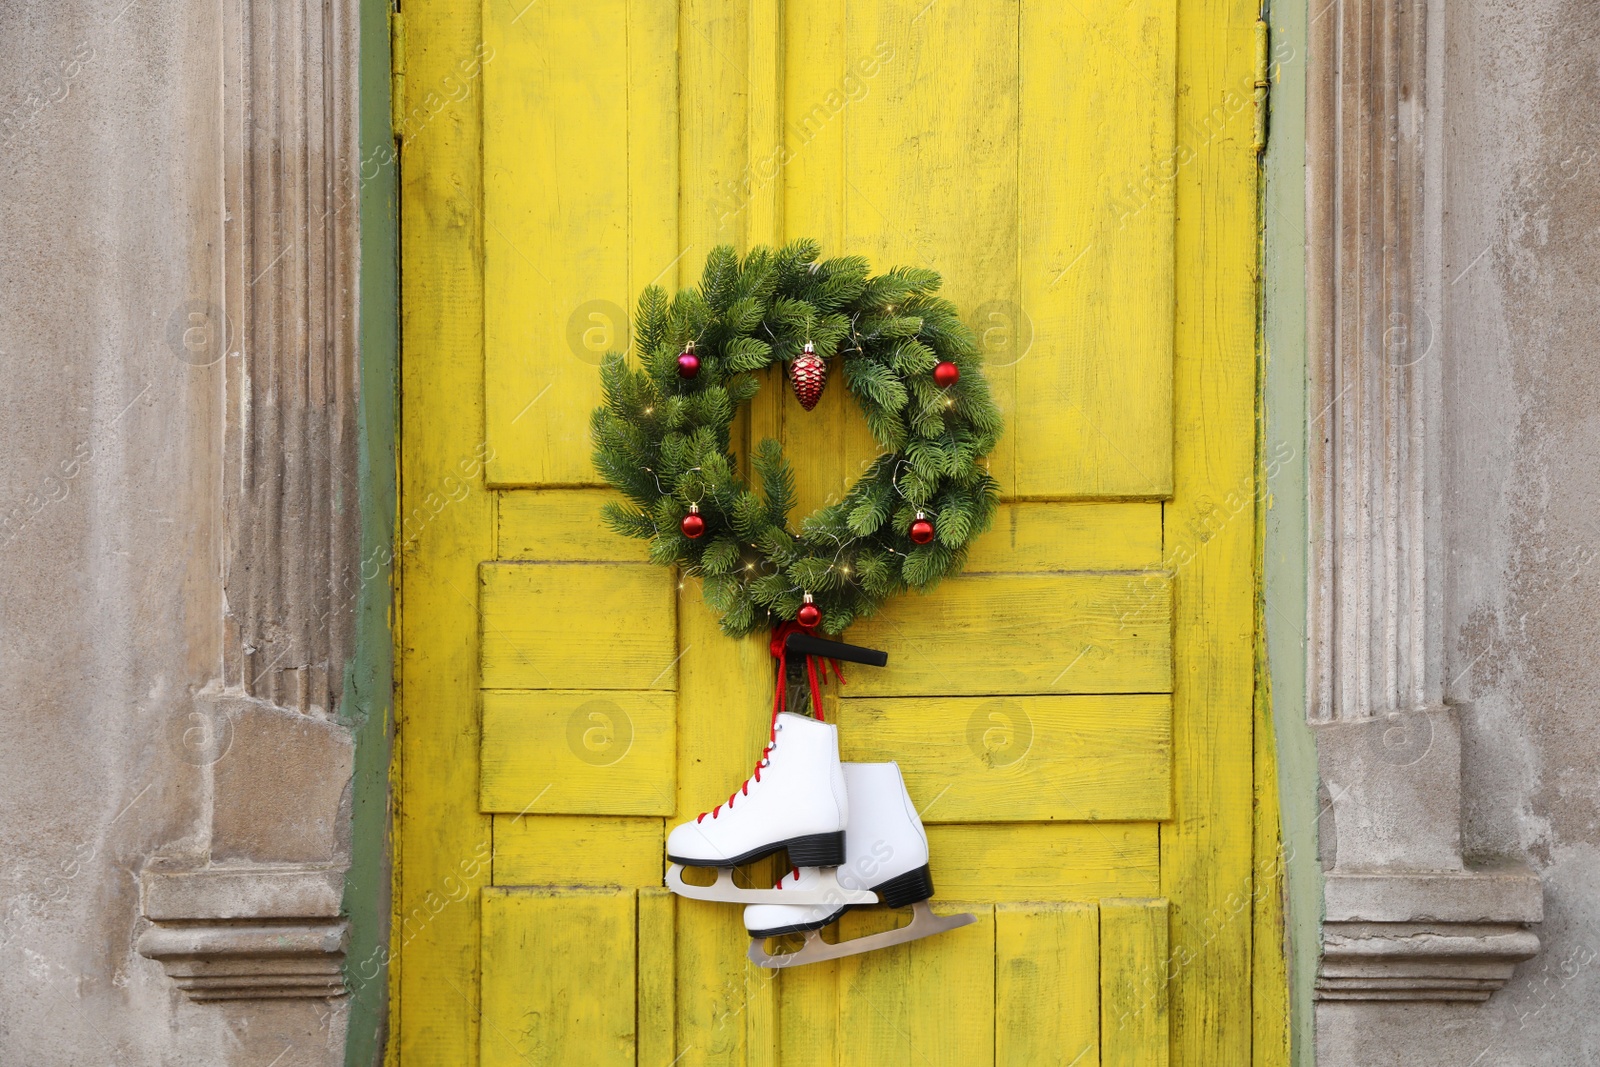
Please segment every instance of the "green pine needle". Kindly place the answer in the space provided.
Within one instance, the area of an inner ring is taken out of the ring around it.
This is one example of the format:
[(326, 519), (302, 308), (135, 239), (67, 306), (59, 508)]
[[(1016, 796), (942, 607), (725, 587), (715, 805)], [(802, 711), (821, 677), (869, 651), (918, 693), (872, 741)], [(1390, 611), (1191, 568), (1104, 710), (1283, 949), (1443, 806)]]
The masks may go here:
[[(741, 257), (725, 245), (708, 254), (700, 284), (672, 295), (653, 285), (639, 294), (632, 357), (608, 353), (600, 369), (602, 402), (589, 422), (596, 470), (626, 499), (605, 504), (602, 519), (617, 534), (648, 541), (651, 561), (700, 575), (705, 601), (721, 615), (722, 630), (736, 637), (794, 617), (808, 591), (823, 612), (823, 630), (834, 634), (908, 589), (926, 589), (964, 565), (969, 542), (991, 524), (1000, 488), (982, 463), (1004, 427), (983, 374), (975, 340), (952, 303), (936, 295), (941, 277), (925, 267), (896, 267), (876, 277), (859, 255), (821, 260), (818, 242), (801, 238), (779, 249), (756, 248)], [(883, 451), (843, 498), (789, 525), (796, 502), (796, 478), (778, 442), (764, 439), (749, 455), (755, 488), (745, 482), (732, 449), (732, 421), (760, 388), (758, 374), (791, 361), (809, 341), (837, 370)], [(936, 540), (922, 547), (909, 542), (909, 527), (919, 509), (935, 522)], [(932, 368), (946, 358), (962, 370), (958, 384), (942, 391), (932, 381)], [(691, 503), (699, 507), (708, 535), (691, 541), (679, 526)], [(679, 377), (676, 357), (692, 341), (702, 369), (693, 380)]]

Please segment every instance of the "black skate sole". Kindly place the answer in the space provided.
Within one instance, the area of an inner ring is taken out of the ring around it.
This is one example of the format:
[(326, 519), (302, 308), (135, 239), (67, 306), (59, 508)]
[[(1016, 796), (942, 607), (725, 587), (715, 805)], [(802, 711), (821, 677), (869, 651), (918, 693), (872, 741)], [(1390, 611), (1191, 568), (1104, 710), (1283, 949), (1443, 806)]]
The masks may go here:
[[(924, 866), (896, 877), (870, 889), (877, 894), (884, 905), (893, 908), (902, 908), (931, 898), (934, 892), (930, 867)], [(846, 904), (823, 920), (795, 924), (769, 929), (747, 931), (752, 938), (761, 939), (795, 933), (809, 932), (820, 929), (837, 921), (846, 912), (856, 907), (872, 907), (868, 905)]]
[(689, 859), (667, 854), (668, 861), (687, 867), (734, 867), (755, 861), (785, 850), (793, 867), (837, 867), (845, 862), (845, 831), (836, 832), (803, 836), (762, 846), (736, 857), (721, 859)]

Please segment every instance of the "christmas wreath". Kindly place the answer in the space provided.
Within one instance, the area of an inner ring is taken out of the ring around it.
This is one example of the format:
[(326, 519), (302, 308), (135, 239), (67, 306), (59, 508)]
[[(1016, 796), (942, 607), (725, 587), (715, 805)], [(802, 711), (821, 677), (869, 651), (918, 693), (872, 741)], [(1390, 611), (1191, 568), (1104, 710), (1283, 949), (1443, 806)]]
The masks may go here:
[[(700, 285), (669, 297), (654, 285), (641, 294), (634, 326), (637, 368), (621, 353), (608, 353), (601, 367), (604, 401), (591, 418), (597, 470), (631, 502), (607, 504), (604, 518), (617, 533), (649, 540), (651, 560), (702, 577), (705, 601), (721, 615), (721, 628), (734, 637), (790, 620), (834, 634), (906, 589), (926, 590), (963, 566), (971, 539), (989, 526), (999, 489), (983, 462), (1003, 427), (983, 376), (978, 348), (952, 303), (934, 295), (941, 278), (932, 270), (902, 266), (873, 277), (864, 258), (851, 256), (820, 261), (817, 242), (802, 239), (778, 250), (756, 247), (741, 258), (726, 245), (708, 255)], [(833, 357), (883, 451), (842, 499), (810, 514), (792, 531), (787, 518), (794, 505), (794, 477), (778, 441), (763, 440), (750, 457), (760, 492), (748, 486), (730, 449), (730, 425), (737, 411), (758, 392), (758, 373), (782, 363), (802, 405), (809, 411), (819, 398)]]

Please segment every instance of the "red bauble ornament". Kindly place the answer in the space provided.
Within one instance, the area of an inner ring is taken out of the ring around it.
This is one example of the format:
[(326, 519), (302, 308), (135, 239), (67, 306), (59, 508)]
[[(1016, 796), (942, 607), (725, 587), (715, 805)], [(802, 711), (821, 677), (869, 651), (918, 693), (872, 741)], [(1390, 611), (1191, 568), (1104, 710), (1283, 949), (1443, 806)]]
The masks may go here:
[(912, 541), (919, 545), (926, 545), (934, 539), (935, 531), (933, 523), (927, 519), (924, 512), (917, 511), (915, 521), (910, 525), (909, 536)]
[(690, 539), (697, 539), (705, 533), (705, 521), (700, 515), (697, 505), (692, 504), (689, 514), (682, 519), (680, 524), (683, 534)]
[(700, 369), (700, 358), (695, 354), (693, 342), (689, 342), (686, 348), (677, 358), (678, 373), (682, 378), (689, 379), (695, 378), (698, 374)]
[(807, 592), (804, 596), (804, 603), (799, 609), (797, 615), (797, 622), (803, 627), (809, 629), (816, 627), (821, 621), (821, 612), (812, 601), (812, 595)]
[(933, 370), (933, 377), (937, 386), (941, 388), (947, 388), (955, 384), (960, 379), (960, 369), (951, 361), (940, 361)]
[(802, 353), (790, 364), (789, 373), (793, 390), (802, 407), (809, 412), (818, 404), (825, 384), (827, 371), (825, 362), (815, 353), (811, 342), (806, 342)]

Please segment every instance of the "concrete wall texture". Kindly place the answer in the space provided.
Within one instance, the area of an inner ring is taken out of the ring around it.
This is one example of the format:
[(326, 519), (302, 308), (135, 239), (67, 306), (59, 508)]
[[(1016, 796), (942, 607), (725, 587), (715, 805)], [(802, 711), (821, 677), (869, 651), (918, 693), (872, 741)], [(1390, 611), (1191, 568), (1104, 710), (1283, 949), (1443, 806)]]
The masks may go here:
[(158, 964), (134, 953), (139, 868), (156, 846), (186, 839), (203, 848), (202, 759), (184, 738), (190, 693), (218, 672), (221, 595), (217, 545), (220, 366), (196, 367), (180, 339), (191, 303), (204, 310), (220, 237), (218, 27), (214, 8), (168, 0), (0, 5), (0, 189), (5, 236), (0, 242), (0, 456), (0, 590), (0, 812), (0, 1061), (9, 1064), (225, 1063), (235, 1038), (228, 1015), (182, 1000)]
[[(135, 946), (141, 924), (140, 875), (155, 859), (200, 866), (211, 861), (212, 828), (228, 826), (228, 812), (211, 810), (216, 768), (245, 737), (197, 712), (194, 694), (223, 675), (222, 486), (226, 354), (220, 314), (223, 234), (223, 23), (227, 6), (164, 0), (0, 4), (0, 439), (0, 832), (0, 1064), (324, 1064), (343, 1059), (344, 1018), (327, 998), (196, 1003)], [(295, 830), (348, 843), (349, 772)]]
[(1587, 0), (1448, 3), (1431, 31), (1444, 36), (1443, 113), (1443, 316), (1431, 356), (1443, 361), (1445, 424), (1444, 473), (1446, 700), (1461, 710), (1464, 849), (1470, 860), (1525, 859), (1539, 872), (1546, 892), (1541, 954), (1519, 966), (1513, 981), (1485, 1004), (1320, 1005), (1318, 1042), (1322, 1061), (1365, 1065), (1549, 1066), (1600, 1063), (1600, 774), (1600, 720), (1594, 713), (1600, 679), (1600, 359), (1600, 24), (1600, 7)]

